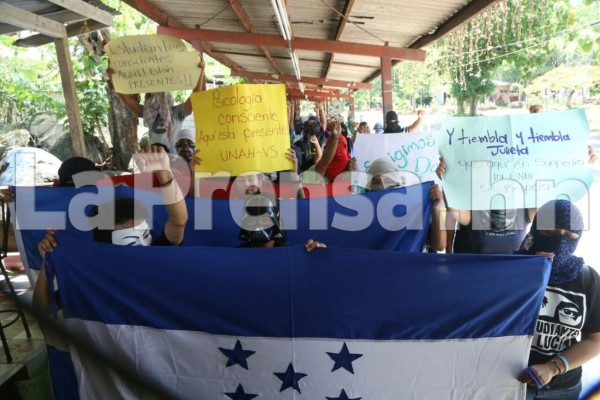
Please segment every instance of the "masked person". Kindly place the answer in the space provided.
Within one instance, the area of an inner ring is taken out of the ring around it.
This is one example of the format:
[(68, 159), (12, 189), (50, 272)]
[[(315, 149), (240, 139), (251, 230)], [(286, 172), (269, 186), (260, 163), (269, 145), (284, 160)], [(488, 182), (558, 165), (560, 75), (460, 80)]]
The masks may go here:
[[(239, 239), (244, 242), (240, 247), (249, 248), (268, 248), (286, 246), (286, 236), (280, 225), (280, 213), (276, 201), (273, 197), (262, 195), (254, 195), (246, 200), (244, 207), (244, 213), (242, 218)], [(323, 248), (327, 246), (323, 243), (309, 239), (305, 244), (306, 251), (311, 251), (316, 248)]]
[(385, 157), (377, 159), (371, 163), (367, 171), (368, 179), (365, 189), (367, 191), (375, 191), (384, 190), (390, 188), (405, 186), (406, 184), (405, 178), (400, 174), (400, 170), (392, 161)]
[[(98, 206), (98, 212), (102, 213), (106, 206), (114, 209), (114, 219), (112, 223), (112, 229), (94, 228), (93, 236), (95, 241), (119, 245), (130, 245), (177, 246), (183, 242), (185, 227), (188, 217), (186, 204), (182, 193), (171, 171), (168, 156), (161, 147), (153, 146), (136, 156), (136, 161), (142, 171), (153, 171), (159, 187), (162, 193), (168, 217), (161, 234), (153, 240), (150, 234), (150, 229), (146, 221), (146, 211), (138, 202), (131, 198), (117, 198), (114, 202)], [(33, 304), (42, 312), (47, 314), (50, 310), (49, 282), (45, 274), (45, 268), (42, 266), (33, 296)], [(37, 246), (43, 261), (47, 252), (52, 252), (58, 243), (55, 237), (55, 230), (49, 229), (46, 235)]]
[[(399, 168), (388, 157), (382, 157), (372, 162), (367, 171), (368, 178), (365, 191), (370, 192), (381, 191), (406, 186), (406, 181)], [(442, 214), (441, 201), (443, 197), (441, 189), (438, 184), (433, 184), (430, 189), (430, 198), (433, 203), (431, 226), (427, 236), (426, 251), (430, 251), (435, 252), (444, 250), (446, 243), (446, 231), (444, 228), (445, 219)]]
[[(136, 155), (136, 162), (141, 171), (152, 172), (162, 193), (168, 216), (161, 235), (153, 241), (147, 221), (147, 216), (143, 206), (131, 198), (118, 198), (112, 203), (99, 206), (97, 212), (103, 212), (104, 206), (114, 207), (114, 220), (107, 222), (112, 222), (112, 229), (98, 227), (94, 229), (93, 236), (95, 241), (117, 245), (134, 246), (163, 245), (176, 246), (182, 243), (188, 216), (184, 197), (170, 169), (170, 163), (167, 155), (162, 147), (154, 146), (142, 151), (140, 155)], [(60, 399), (78, 398), (77, 393), (71, 393), (68, 388), (77, 388), (75, 373), (69, 352), (69, 346), (63, 339), (48, 332), (46, 336), (50, 367), (50, 373), (62, 381), (71, 381), (73, 384), (53, 388), (55, 398)], [(54, 250), (58, 244), (54, 230), (49, 229), (46, 235), (37, 246), (43, 262), (33, 293), (32, 306), (42, 315), (48, 315), (51, 310), (51, 295), (55, 296), (59, 310), (57, 316), (59, 325), (62, 320), (61, 315), (59, 289), (51, 294), (50, 283), (54, 278), (47, 275), (45, 254)]]
[(581, 391), (582, 365), (600, 353), (600, 276), (596, 271), (585, 264), (583, 259), (574, 255), (584, 226), (581, 214), (573, 204), (565, 200), (556, 200), (547, 203), (538, 210), (531, 227), (520, 248), (518, 253), (547, 256), (552, 262), (551, 273), (538, 319), (529, 357), (529, 366), (519, 377), (520, 381), (528, 384), (526, 399), (548, 399), (577, 400)]
[(410, 126), (402, 127), (399, 125), (398, 116), (395, 111), (391, 111), (387, 112), (386, 117), (386, 126), (383, 133), (402, 133), (406, 132), (411, 133), (416, 131), (422, 124), (425, 116), (425, 112), (420, 109), (417, 113), (417, 119)]

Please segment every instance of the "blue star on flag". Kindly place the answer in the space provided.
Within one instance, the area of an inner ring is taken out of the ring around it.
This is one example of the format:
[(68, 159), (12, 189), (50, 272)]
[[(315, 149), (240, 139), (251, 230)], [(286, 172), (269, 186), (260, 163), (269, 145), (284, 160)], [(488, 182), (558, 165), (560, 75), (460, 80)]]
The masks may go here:
[(279, 379), (283, 382), (279, 392), (282, 392), (288, 388), (292, 388), (300, 393), (301, 393), (299, 386), (299, 381), (303, 378), (307, 376), (307, 374), (301, 373), (296, 373), (291, 362), (286, 371), (282, 373), (274, 373), (277, 377)]
[(226, 366), (228, 367), (236, 365), (236, 364), (247, 370), (248, 370), (247, 358), (256, 352), (254, 351), (244, 350), (239, 340), (238, 340), (232, 350), (221, 348), (219, 346), (219, 349), (228, 359)]
[(356, 398), (350, 399), (347, 395), (345, 391), (345, 390), (342, 389), (342, 390), (339, 397), (334, 398), (332, 397), (326, 397), (327, 400), (361, 400), (361, 398)]
[(342, 348), (339, 353), (334, 353), (326, 352), (331, 358), (335, 362), (333, 367), (332, 372), (340, 368), (344, 368), (351, 373), (354, 374), (352, 362), (359, 358), (363, 356), (362, 354), (354, 354), (350, 353), (347, 346), (345, 341)]
[(258, 396), (255, 394), (246, 394), (241, 384), (237, 384), (239, 385), (234, 393), (223, 393), (227, 396), (233, 400), (250, 400)]

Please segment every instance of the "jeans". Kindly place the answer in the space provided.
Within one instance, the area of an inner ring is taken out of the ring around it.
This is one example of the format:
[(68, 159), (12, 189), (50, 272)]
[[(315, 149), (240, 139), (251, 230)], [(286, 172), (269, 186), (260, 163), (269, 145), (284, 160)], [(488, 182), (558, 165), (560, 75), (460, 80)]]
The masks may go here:
[(526, 400), (578, 400), (580, 393), (582, 389), (582, 385), (581, 380), (577, 385), (567, 388), (552, 390), (543, 389), (539, 390), (532, 388), (528, 386), (527, 391)]

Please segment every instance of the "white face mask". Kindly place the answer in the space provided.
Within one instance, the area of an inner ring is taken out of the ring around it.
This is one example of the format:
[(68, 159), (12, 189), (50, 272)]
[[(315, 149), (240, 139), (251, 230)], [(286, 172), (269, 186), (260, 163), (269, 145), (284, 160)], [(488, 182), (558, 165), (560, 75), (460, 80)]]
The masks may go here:
[(152, 239), (149, 227), (146, 221), (144, 221), (135, 227), (128, 228), (112, 231), (112, 243), (116, 245), (137, 246), (150, 246)]

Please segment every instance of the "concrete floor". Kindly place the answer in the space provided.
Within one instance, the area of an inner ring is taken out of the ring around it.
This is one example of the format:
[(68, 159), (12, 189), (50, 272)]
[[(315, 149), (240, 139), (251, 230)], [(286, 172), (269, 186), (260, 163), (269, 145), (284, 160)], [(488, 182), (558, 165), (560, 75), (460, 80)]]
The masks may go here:
[[(28, 338), (22, 322), (18, 320), (4, 329), (12, 359), (9, 363), (3, 348), (0, 345), (0, 399), (17, 399), (19, 395), (16, 382), (25, 381), (42, 373), (47, 370), (47, 358), (46, 358), (44, 337), (35, 318), (30, 313), (24, 312), (32, 338)], [(3, 277), (0, 273), (0, 318), (0, 322), (4, 326), (17, 317), (15, 303), (4, 292), (6, 288)], [(31, 304), (31, 290), (17, 289), (29, 286), (29, 282), (24, 274), (10, 277), (20, 298), (24, 303)], [(46, 397), (35, 397), (40, 399)]]

